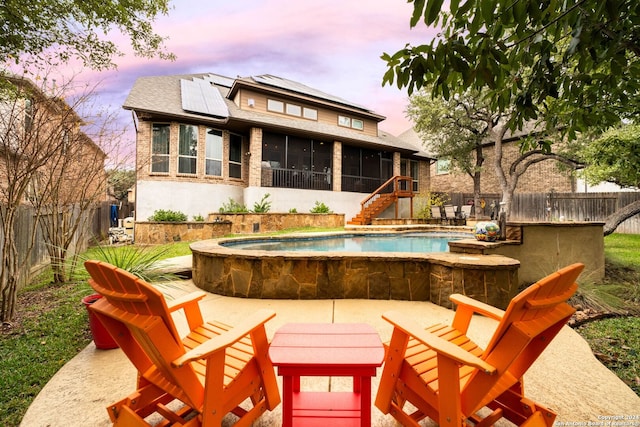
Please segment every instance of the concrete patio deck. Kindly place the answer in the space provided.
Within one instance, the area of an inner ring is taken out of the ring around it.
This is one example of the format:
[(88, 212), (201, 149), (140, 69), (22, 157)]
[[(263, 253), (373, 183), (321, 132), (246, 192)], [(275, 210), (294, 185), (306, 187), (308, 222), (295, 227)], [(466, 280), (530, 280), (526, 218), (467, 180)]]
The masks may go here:
[[(553, 408), (558, 414), (556, 426), (612, 426), (611, 417), (640, 416), (640, 398), (610, 371), (597, 361), (586, 342), (572, 329), (566, 326), (525, 376), (526, 395), (535, 401)], [(26, 413), (20, 425), (27, 427), (98, 426), (111, 426), (105, 407), (134, 391), (136, 375), (134, 368), (119, 349), (99, 350), (91, 343), (55, 375), (39, 394)], [(289, 322), (363, 322), (371, 324), (379, 333), (383, 341), (390, 338), (391, 326), (380, 317), (382, 313), (389, 310), (403, 311), (425, 326), (434, 323), (451, 321), (453, 311), (425, 302), (362, 300), (314, 300), (308, 301), (239, 299), (210, 294), (201, 302), (205, 319), (218, 319), (230, 324), (238, 322), (248, 313), (261, 308), (272, 308), (278, 315), (266, 325), (270, 340), (277, 328)], [(309, 378), (302, 381), (303, 390), (348, 390), (352, 383), (347, 378)], [(491, 319), (474, 318), (469, 335), (480, 344), (486, 344), (497, 323)], [(173, 297), (197, 290), (190, 279), (160, 286), (160, 290)], [(281, 404), (273, 412), (264, 414), (256, 426), (281, 426)], [(397, 426), (392, 417), (384, 415), (374, 407), (372, 413), (372, 426)], [(638, 419), (621, 418), (617, 422), (628, 422), (627, 426), (640, 426)], [(187, 328), (184, 319), (178, 315), (176, 321), (180, 330)], [(379, 378), (374, 378), (372, 385), (374, 398)], [(503, 420), (499, 425), (511, 425)]]

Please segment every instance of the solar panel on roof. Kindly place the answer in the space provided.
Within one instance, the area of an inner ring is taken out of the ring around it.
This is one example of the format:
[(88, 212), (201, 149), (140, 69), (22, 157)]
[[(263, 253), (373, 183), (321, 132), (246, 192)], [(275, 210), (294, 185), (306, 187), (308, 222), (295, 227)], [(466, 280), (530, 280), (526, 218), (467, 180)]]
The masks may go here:
[(223, 118), (229, 117), (229, 112), (226, 104), (220, 92), (207, 81), (195, 78), (192, 80), (181, 79), (181, 97), (183, 110), (195, 113), (208, 115)]
[(204, 79), (217, 85), (225, 87), (230, 88), (232, 87), (235, 80), (235, 79), (215, 74), (210, 74), (206, 76), (205, 75)]
[(261, 75), (252, 77), (256, 82), (272, 86), (302, 94), (307, 95), (353, 107), (367, 111), (371, 111), (368, 108), (351, 102), (336, 96), (329, 94), (294, 81), (270, 75)]

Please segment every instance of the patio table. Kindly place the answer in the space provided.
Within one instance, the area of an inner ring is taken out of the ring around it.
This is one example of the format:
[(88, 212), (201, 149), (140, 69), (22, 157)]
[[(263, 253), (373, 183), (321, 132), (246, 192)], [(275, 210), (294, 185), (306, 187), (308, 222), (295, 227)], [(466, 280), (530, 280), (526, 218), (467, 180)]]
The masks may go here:
[[(269, 356), (283, 378), (283, 426), (371, 426), (371, 378), (375, 376), (377, 368), (381, 366), (384, 356), (384, 349), (377, 333), (370, 325), (359, 323), (340, 323), (336, 324), (316, 323), (293, 323), (285, 325), (276, 332), (270, 346)], [(301, 391), (299, 378), (304, 376), (353, 377), (353, 392), (319, 392)]]

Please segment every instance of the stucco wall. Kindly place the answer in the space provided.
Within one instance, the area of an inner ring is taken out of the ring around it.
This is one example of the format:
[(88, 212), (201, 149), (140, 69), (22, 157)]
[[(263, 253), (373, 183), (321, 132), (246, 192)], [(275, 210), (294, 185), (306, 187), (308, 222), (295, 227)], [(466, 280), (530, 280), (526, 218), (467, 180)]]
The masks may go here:
[[(518, 275), (521, 284), (530, 284), (568, 265), (578, 262), (585, 263), (585, 268), (579, 279), (579, 283), (584, 282), (597, 282), (603, 279), (605, 271), (603, 223), (591, 222), (553, 222), (545, 223), (509, 222), (507, 229), (508, 242), (473, 242), (477, 248), (482, 248), (476, 253), (489, 254), (498, 254), (519, 260), (521, 263)], [(456, 242), (450, 245), (450, 250), (454, 252), (461, 251), (472, 252), (471, 248), (462, 242)]]
[(243, 188), (239, 186), (193, 182), (159, 181), (142, 181), (137, 182), (136, 207), (136, 221), (146, 221), (158, 209), (180, 211), (186, 214), (191, 220), (193, 216), (200, 215), (206, 218), (209, 213), (218, 211), (221, 206), (231, 198), (241, 203), (243, 196)]

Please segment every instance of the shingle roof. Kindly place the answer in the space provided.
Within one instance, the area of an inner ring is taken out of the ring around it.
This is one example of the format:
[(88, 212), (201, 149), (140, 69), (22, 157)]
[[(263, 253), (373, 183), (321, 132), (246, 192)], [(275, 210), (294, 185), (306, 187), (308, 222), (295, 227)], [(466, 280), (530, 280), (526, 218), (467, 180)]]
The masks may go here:
[[(390, 134), (380, 131), (378, 136), (370, 136), (358, 131), (309, 120), (301, 120), (241, 109), (231, 100), (227, 98), (234, 79), (214, 74), (192, 74), (188, 75), (155, 76), (138, 78), (123, 104), (123, 108), (153, 115), (220, 125), (237, 122), (254, 123), (284, 130), (295, 130), (338, 139), (347, 142), (381, 148), (393, 148), (399, 151), (422, 156), (418, 148)], [(183, 107), (183, 98), (181, 90), (181, 80), (195, 80), (209, 81), (214, 89), (220, 92), (228, 110), (228, 118), (186, 111)], [(326, 102), (332, 96), (300, 84), (297, 89), (306, 88), (304, 95), (317, 97), (321, 95)], [(268, 80), (282, 83), (278, 88), (283, 90), (282, 86), (295, 86), (293, 81), (269, 76)], [(334, 103), (340, 102), (352, 108), (364, 108), (335, 97)], [(265, 80), (266, 76), (258, 76), (257, 80)], [(365, 113), (376, 115), (366, 108)], [(290, 82), (285, 85), (283, 81)]]

